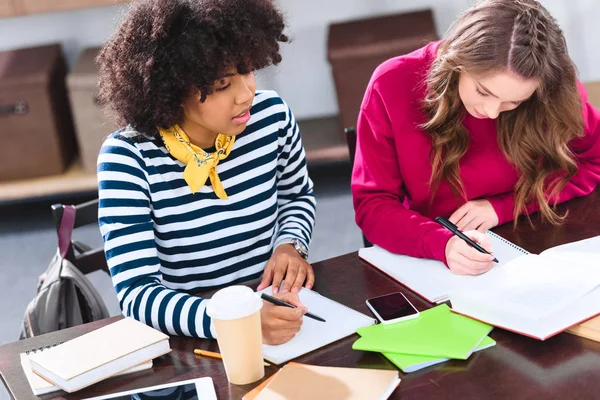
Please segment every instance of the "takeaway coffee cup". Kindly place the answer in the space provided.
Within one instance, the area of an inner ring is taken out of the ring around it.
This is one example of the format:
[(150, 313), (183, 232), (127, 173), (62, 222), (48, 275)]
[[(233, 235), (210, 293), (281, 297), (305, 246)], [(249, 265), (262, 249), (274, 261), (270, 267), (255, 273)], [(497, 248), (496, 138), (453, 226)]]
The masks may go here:
[(262, 347), (262, 337), (260, 313), (263, 301), (249, 287), (235, 285), (217, 291), (211, 299), (207, 308), (207, 314), (212, 318), (220, 351), (222, 356), (228, 380), (231, 384), (243, 385), (255, 382), (263, 378), (265, 374)]

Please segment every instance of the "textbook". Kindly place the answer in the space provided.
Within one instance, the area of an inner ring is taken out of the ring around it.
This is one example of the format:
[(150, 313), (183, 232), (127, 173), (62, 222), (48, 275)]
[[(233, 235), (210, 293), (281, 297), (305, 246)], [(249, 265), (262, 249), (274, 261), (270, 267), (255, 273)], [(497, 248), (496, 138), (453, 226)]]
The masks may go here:
[[(448, 300), (448, 295), (454, 286), (472, 280), (474, 276), (459, 275), (453, 274), (441, 261), (394, 254), (377, 246), (359, 249), (359, 257), (408, 288), (431, 303), (440, 303)], [(525, 250), (489, 230), (487, 233), (490, 237), (494, 255), (498, 258), (500, 266), (519, 257), (529, 253)]]
[[(384, 352), (383, 355), (391, 362), (399, 368), (405, 373), (410, 373), (438, 364), (451, 360), (448, 358), (441, 358), (426, 356), (405, 354)], [(473, 352), (477, 352), (495, 346), (496, 342), (488, 336), (483, 339)]]
[(467, 359), (487, 336), (493, 328), (492, 326), (452, 312), (446, 304), (443, 304), (421, 312), (419, 317), (408, 320), (390, 324), (380, 324), (358, 329), (357, 333), (361, 336), (352, 346), (353, 350), (358, 350), (387, 353), (399, 353), (418, 356), (426, 356), (438, 358)]
[(455, 287), (450, 294), (453, 311), (483, 321), (492, 325), (541, 340), (544, 340), (600, 313), (600, 236), (548, 249), (539, 255), (529, 254), (519, 257), (472, 280)]
[[(28, 354), (24, 353), (20, 353), (20, 359), (21, 365), (34, 395), (38, 396), (60, 390), (60, 388), (47, 381), (32, 371)], [(150, 361), (140, 364), (115, 375), (115, 376), (128, 374), (152, 368), (153, 363), (151, 359)]]
[(384, 400), (389, 398), (400, 382), (398, 371), (358, 368), (351, 368), (320, 366), (301, 364), (292, 362), (285, 365), (253, 399), (260, 400), (294, 400), (317, 399), (340, 400)]
[(44, 379), (67, 392), (72, 392), (76, 391), (167, 353), (171, 351), (169, 343), (169, 336), (142, 323), (132, 318), (125, 318), (118, 321), (48, 349), (44, 351), (29, 355), (32, 371)]
[[(289, 342), (279, 345), (263, 345), (263, 355), (265, 359), (275, 364), (280, 364), (334, 342), (355, 333), (358, 328), (372, 325), (377, 321), (370, 317), (306, 288), (302, 288), (298, 294), (300, 300), (310, 311), (326, 320), (326, 322), (317, 321), (310, 318), (304, 317), (301, 329)], [(269, 287), (257, 292), (259, 294), (263, 293), (271, 294), (273, 288)]]

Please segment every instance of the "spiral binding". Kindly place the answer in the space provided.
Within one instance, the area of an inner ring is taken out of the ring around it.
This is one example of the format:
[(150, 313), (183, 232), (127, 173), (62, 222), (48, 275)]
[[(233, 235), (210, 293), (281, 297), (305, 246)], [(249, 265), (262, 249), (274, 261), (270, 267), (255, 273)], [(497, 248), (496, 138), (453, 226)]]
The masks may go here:
[(51, 348), (59, 345), (64, 343), (62, 340), (61, 342), (52, 344), (50, 345), (44, 346), (38, 347), (40, 348), (35, 348), (25, 351), (25, 354), (29, 355), (31, 353), (36, 354), (34, 353), (41, 352), (42, 352)]
[(496, 238), (504, 243), (517, 250), (524, 254), (530, 254), (528, 251), (505, 239), (499, 235), (493, 232), (489, 231), (487, 233), (491, 236), (492, 236)]

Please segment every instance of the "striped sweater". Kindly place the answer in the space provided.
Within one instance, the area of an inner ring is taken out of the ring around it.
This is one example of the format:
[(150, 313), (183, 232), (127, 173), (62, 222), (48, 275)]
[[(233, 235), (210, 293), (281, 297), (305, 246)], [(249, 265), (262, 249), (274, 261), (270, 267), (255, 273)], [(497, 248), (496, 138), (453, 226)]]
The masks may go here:
[(255, 278), (261, 275), (277, 241), (298, 238), (308, 246), (314, 225), (315, 205), (312, 182), (309, 178), (299, 130), (292, 112), (281, 98), (273, 91), (258, 91), (255, 96), (248, 125), (237, 137), (230, 155), (218, 164), (217, 171), (229, 199), (221, 201), (208, 183), (193, 195), (183, 178), (184, 165), (169, 154), (160, 138), (153, 138), (125, 128), (109, 136), (103, 144), (98, 161), (99, 201), (99, 225), (105, 244), (105, 253), (122, 312), (168, 334), (207, 338), (214, 338), (214, 330), (206, 311), (208, 300), (191, 295)]

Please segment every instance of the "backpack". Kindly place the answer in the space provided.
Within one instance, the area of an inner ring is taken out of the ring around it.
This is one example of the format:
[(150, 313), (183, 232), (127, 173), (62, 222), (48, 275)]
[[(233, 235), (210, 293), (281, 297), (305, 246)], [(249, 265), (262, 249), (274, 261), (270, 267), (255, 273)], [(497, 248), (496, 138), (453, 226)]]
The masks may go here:
[(71, 262), (66, 258), (71, 242), (72, 231), (74, 227), (76, 210), (74, 206), (65, 206), (64, 211), (58, 233), (58, 251), (51, 261), (46, 271), (39, 278), (36, 296), (28, 305), (24, 316), (20, 335), (20, 339), (24, 339), (90, 322), (110, 317), (109, 313), (99, 293), (81, 271)]

